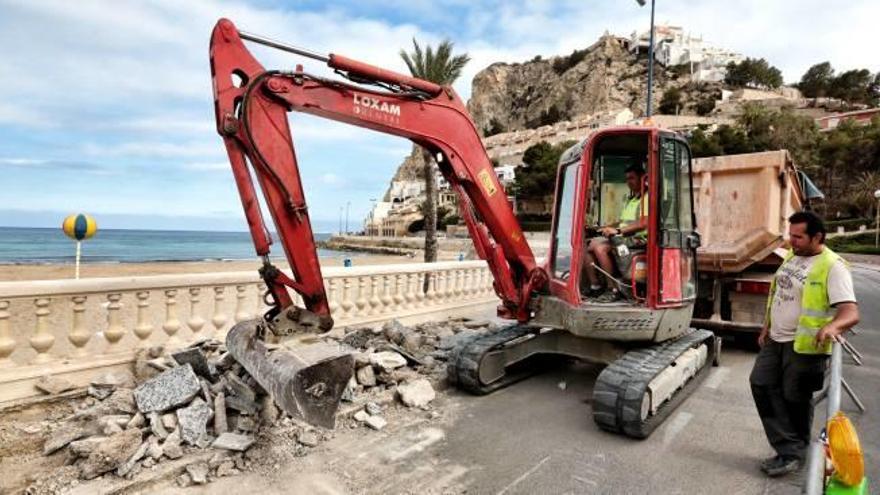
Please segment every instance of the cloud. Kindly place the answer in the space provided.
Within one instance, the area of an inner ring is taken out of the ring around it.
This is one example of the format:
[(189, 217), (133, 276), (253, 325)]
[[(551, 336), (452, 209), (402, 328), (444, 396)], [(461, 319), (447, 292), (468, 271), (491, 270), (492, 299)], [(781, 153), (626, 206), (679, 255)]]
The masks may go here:
[(186, 163), (181, 167), (187, 170), (196, 171), (207, 171), (211, 172), (218, 171), (229, 171), (231, 167), (230, 163), (226, 162), (197, 162), (193, 163)]

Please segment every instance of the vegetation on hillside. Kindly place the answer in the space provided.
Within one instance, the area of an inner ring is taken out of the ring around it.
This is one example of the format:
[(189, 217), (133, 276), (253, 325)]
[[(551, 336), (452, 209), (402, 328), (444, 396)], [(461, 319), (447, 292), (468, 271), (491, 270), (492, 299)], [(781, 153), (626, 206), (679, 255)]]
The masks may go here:
[(542, 198), (554, 194), (556, 176), (559, 160), (563, 152), (573, 145), (576, 141), (567, 141), (552, 145), (544, 141), (531, 146), (525, 151), (522, 159), (524, 166), (518, 167), (512, 190), (517, 198)]
[(730, 62), (727, 66), (727, 73), (725, 77), (725, 84), (736, 88), (747, 87), (769, 89), (775, 89), (779, 87), (783, 84), (783, 80), (781, 72), (778, 68), (771, 66), (764, 58), (758, 59), (747, 58), (739, 63)]
[(870, 106), (877, 106), (880, 102), (880, 72), (874, 75), (867, 69), (855, 69), (836, 74), (830, 62), (825, 61), (812, 66), (805, 72), (797, 86), (805, 97), (812, 98), (828, 97), (842, 100), (850, 104), (862, 104)]

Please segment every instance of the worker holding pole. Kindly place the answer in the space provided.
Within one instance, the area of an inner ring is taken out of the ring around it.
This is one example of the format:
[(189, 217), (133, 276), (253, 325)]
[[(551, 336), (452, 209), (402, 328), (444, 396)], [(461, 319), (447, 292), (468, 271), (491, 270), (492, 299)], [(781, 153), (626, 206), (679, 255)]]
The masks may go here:
[(858, 323), (859, 315), (850, 272), (847, 263), (824, 244), (826, 231), (822, 219), (814, 213), (805, 211), (789, 216), (789, 232), (791, 248), (771, 283), (764, 326), (757, 339), (761, 349), (755, 361), (750, 377), (752, 394), (768, 440), (777, 454), (761, 463), (761, 470), (769, 476), (780, 476), (797, 471), (803, 463), (810, 440), (813, 409), (811, 401), (814, 392), (822, 388), (832, 341)]

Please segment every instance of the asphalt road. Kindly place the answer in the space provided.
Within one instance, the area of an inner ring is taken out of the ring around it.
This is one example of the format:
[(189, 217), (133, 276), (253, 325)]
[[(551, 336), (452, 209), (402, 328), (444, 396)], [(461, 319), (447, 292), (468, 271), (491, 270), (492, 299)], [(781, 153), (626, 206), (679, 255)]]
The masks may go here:
[[(757, 469), (758, 462), (771, 454), (750, 395), (748, 377), (755, 353), (745, 350), (725, 348), (722, 365), (712, 370), (701, 386), (645, 441), (630, 440), (599, 431), (592, 421), (589, 400), (598, 368), (583, 365), (564, 367), (533, 378), (486, 397), (460, 396), (464, 409), (457, 421), (446, 430), (446, 440), (438, 445), (436, 454), (466, 466), (476, 466), (462, 480), (470, 493), (602, 493), (727, 494), (800, 493), (801, 475), (769, 480)], [(844, 374), (869, 410), (861, 415), (846, 395), (842, 399), (842, 407), (855, 423), (864, 450), (867, 473), (876, 487), (880, 480), (880, 344), (880, 270), (856, 267), (853, 272), (862, 315), (861, 332), (850, 339), (864, 355), (864, 366), (857, 367), (845, 356)], [(824, 416), (824, 403), (817, 408), (816, 429)]]
[[(476, 397), (452, 390), (435, 400), (435, 415), (419, 412), (390, 417), (388, 427), (379, 433), (367, 430), (340, 430), (336, 436), (297, 463), (278, 465), (274, 472), (222, 479), (199, 489), (188, 489), (194, 493), (225, 493), (247, 487), (248, 492), (328, 494), (352, 493), (585, 494), (800, 494), (801, 474), (770, 480), (757, 469), (760, 460), (772, 454), (755, 410), (747, 383), (755, 352), (727, 347), (720, 367), (714, 368), (697, 390), (647, 440), (634, 440), (602, 432), (593, 424), (589, 400), (599, 367), (582, 364), (564, 365), (484, 397)], [(861, 333), (850, 339), (864, 355), (864, 366), (858, 367), (845, 358), (844, 374), (869, 409), (861, 415), (847, 396), (842, 398), (843, 409), (852, 417), (860, 436), (869, 477), (875, 488), (880, 482), (880, 334), (880, 270), (855, 267), (854, 274), (862, 315)], [(824, 416), (824, 403), (817, 411), (816, 430)], [(158, 493), (176, 493), (173, 487)]]

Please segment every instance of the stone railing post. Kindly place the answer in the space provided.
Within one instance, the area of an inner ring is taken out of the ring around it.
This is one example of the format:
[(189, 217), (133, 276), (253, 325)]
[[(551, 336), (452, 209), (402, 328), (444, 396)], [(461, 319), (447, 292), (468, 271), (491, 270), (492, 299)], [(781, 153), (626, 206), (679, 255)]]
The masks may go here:
[(394, 304), (393, 311), (398, 311), (404, 309), (403, 304), (405, 300), (404, 293), (404, 287), (405, 275), (399, 274), (395, 276), (394, 294), (393, 295)]
[(381, 275), (373, 275), (369, 277), (370, 281), (371, 289), (369, 301), (370, 308), (369, 309), (368, 315), (372, 316), (380, 314), (382, 310), (381, 306), (382, 302), (379, 297), (378, 285)]
[(342, 280), (343, 289), (342, 294), (342, 301), (340, 305), (342, 312), (340, 320), (351, 316), (351, 311), (354, 306), (353, 302), (351, 300), (350, 287), (351, 289), (351, 281), (349, 277), (344, 277)]
[(391, 292), (392, 280), (392, 276), (387, 274), (382, 276), (382, 280), (383, 292), (381, 298), (381, 313), (386, 313), (392, 310), (392, 305), (394, 304), (394, 300)]
[(327, 285), (326, 291), (329, 302), (329, 309), (335, 321), (340, 317), (337, 313), (340, 307), (338, 293), (338, 280), (334, 278), (328, 280)]
[(166, 298), (166, 318), (162, 328), (169, 338), (166, 344), (167, 347), (172, 349), (179, 348), (183, 344), (177, 333), (181, 326), (177, 313), (176, 289), (170, 289), (164, 291)]
[(48, 298), (36, 298), (35, 303), (36, 309), (35, 313), (36, 317), (36, 322), (35, 333), (30, 339), (31, 346), (37, 353), (33, 361), (36, 364), (45, 363), (52, 360), (49, 351), (54, 344), (55, 338), (48, 330), (48, 317), (50, 313), (49, 305), (51, 300)]
[(8, 310), (10, 304), (9, 301), (3, 300), (0, 303), (0, 368), (9, 367), (13, 365), (9, 357), (15, 349), (16, 345), (16, 341), (11, 337), (10, 324), (9, 322), (10, 314)]
[(416, 304), (416, 295), (414, 286), (416, 282), (416, 278), (415, 274), (410, 273), (404, 275), (404, 285), (406, 289), (404, 296), (406, 300), (406, 308), (411, 309), (415, 308)]
[(138, 347), (146, 347), (148, 339), (149, 339), (153, 331), (153, 327), (149, 320), (148, 314), (150, 291), (139, 291), (136, 293), (137, 303), (137, 314), (136, 325), (133, 331), (135, 335), (139, 340)]
[(214, 292), (214, 311), (211, 322), (214, 327), (215, 331), (214, 337), (222, 341), (225, 341), (225, 333), (223, 330), (228, 320), (227, 316), (223, 311), (222, 305), (225, 299), (225, 286), (217, 286), (213, 288)]
[(112, 354), (119, 351), (119, 343), (125, 334), (125, 330), (120, 321), (120, 312), (122, 305), (120, 302), (122, 294), (118, 293), (112, 293), (107, 295), (108, 302), (107, 309), (107, 319), (108, 325), (104, 333), (105, 340), (109, 343), (105, 354)]
[(73, 314), (71, 331), (67, 338), (73, 346), (72, 356), (77, 357), (83, 357), (87, 355), (85, 347), (91, 338), (92, 332), (86, 328), (84, 321), (85, 303), (87, 300), (87, 296), (72, 296), (72, 306)]
[(364, 311), (368, 304), (366, 290), (366, 277), (361, 276), (357, 278), (358, 282), (358, 295), (355, 301), (355, 306), (357, 309), (357, 316), (362, 316), (368, 313), (368, 311)]
[(244, 321), (250, 319), (250, 314), (244, 309), (245, 307), (247, 287), (246, 285), (236, 285), (236, 310), (234, 319), (236, 323)]
[(187, 321), (187, 325), (190, 329), (193, 335), (194, 336), (198, 335), (206, 322), (206, 320), (199, 314), (200, 288), (196, 287), (189, 288), (190, 298), (190, 316)]

